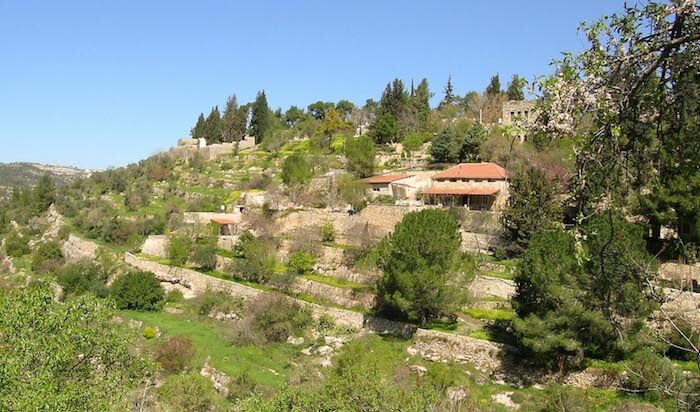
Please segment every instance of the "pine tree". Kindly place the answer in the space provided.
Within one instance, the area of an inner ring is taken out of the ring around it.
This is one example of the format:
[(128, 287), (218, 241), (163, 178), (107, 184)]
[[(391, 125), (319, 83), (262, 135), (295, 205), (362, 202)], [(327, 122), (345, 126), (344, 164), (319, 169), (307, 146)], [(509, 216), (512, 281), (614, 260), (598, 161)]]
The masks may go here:
[(524, 100), (524, 94), (523, 89), (526, 82), (524, 78), (520, 77), (516, 73), (512, 78), (507, 88), (507, 94), (508, 100)]
[(258, 93), (252, 107), (251, 123), (250, 126), (251, 132), (255, 137), (255, 143), (258, 144), (266, 137), (270, 129), (271, 123), (270, 119), (271, 115), (264, 90)]
[(492, 77), (489, 84), (486, 89), (486, 95), (490, 97), (493, 97), (498, 95), (502, 93), (501, 88), (500, 80), (498, 74), (496, 74), (496, 75)]
[(441, 106), (448, 105), (454, 102), (453, 86), (451, 80), (451, 76), (449, 76), (448, 79), (447, 83), (444, 89), (444, 97), (442, 103), (441, 101)]
[(200, 114), (197, 121), (195, 126), (191, 129), (190, 133), (192, 138), (195, 139), (204, 138), (204, 135), (206, 131), (206, 121), (202, 112)]
[(205, 124), (205, 137), (209, 143), (220, 143), (222, 140), (222, 133), (221, 118), (218, 106), (214, 106), (206, 119)]
[(412, 95), (411, 99), (411, 103), (415, 111), (420, 129), (424, 131), (427, 127), (427, 124), (430, 113), (430, 107), (429, 103), (430, 99), (433, 95), (429, 88), (429, 85), (427, 79), (423, 78)]
[(238, 107), (236, 95), (234, 95), (228, 98), (226, 108), (221, 120), (223, 142), (233, 142), (240, 141), (245, 135), (247, 123), (247, 113), (248, 111), (246, 106)]

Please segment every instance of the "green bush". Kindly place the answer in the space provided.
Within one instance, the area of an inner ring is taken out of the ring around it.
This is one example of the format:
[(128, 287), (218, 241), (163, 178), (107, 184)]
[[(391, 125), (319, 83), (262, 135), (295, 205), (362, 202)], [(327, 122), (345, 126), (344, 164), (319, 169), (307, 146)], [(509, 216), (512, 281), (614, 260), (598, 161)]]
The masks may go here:
[(168, 257), (171, 264), (177, 266), (181, 266), (185, 265), (190, 255), (190, 251), (192, 246), (192, 242), (190, 238), (186, 236), (178, 235), (180, 236), (174, 236), (170, 238), (168, 246)]
[(234, 256), (240, 258), (246, 258), (245, 254), (249, 247), (249, 246), (255, 239), (254, 235), (248, 229), (240, 235), (238, 240), (233, 249)]
[(333, 242), (335, 239), (335, 230), (334, 226), (332, 222), (325, 222), (321, 225), (320, 229), (321, 233), (321, 240), (324, 242)]
[(179, 303), (184, 301), (184, 297), (182, 293), (179, 289), (171, 289), (166, 295), (166, 299), (165, 297), (166, 302), (171, 303)]
[(199, 269), (206, 271), (211, 271), (216, 268), (217, 258), (217, 237), (209, 236), (204, 238), (200, 239), (195, 243), (194, 250), (192, 254), (192, 259)]
[(186, 375), (172, 375), (167, 378), (162, 386), (157, 391), (159, 400), (166, 406), (163, 410), (178, 412), (205, 411), (213, 412), (225, 410), (222, 399), (218, 394), (209, 379), (194, 372)]
[(17, 258), (27, 254), (29, 254), (30, 250), (28, 244), (29, 239), (25, 236), (20, 236), (17, 232), (11, 231), (5, 238), (5, 249), (8, 256)]
[(270, 342), (284, 342), (290, 336), (294, 334), (300, 334), (313, 323), (313, 318), (309, 309), (284, 298), (279, 298), (272, 300), (266, 300), (261, 303), (258, 308), (253, 308), (254, 316), (254, 324), (257, 330)]
[(217, 312), (240, 315), (242, 313), (245, 306), (243, 299), (229, 294), (224, 291), (215, 291), (208, 288), (203, 294), (196, 298), (195, 302), (195, 306), (200, 315), (208, 315)]
[(289, 256), (288, 265), (287, 269), (289, 274), (296, 276), (303, 275), (312, 272), (315, 264), (316, 264), (316, 258), (310, 253), (306, 251), (298, 251), (293, 253)]
[(142, 334), (144, 338), (148, 339), (152, 339), (156, 337), (156, 332), (154, 328), (150, 327), (145, 327)]
[(143, 310), (149, 311), (160, 310), (164, 303), (164, 293), (159, 281), (153, 273), (141, 271), (133, 271), (125, 274), (116, 279), (111, 287), (111, 294), (114, 298), (119, 309)]
[(64, 258), (61, 248), (58, 242), (54, 241), (48, 241), (50, 242), (41, 243), (32, 255), (32, 261), (31, 266), (33, 272), (40, 273), (45, 273), (53, 271), (63, 264)]
[(64, 266), (57, 273), (57, 283), (62, 287), (64, 296), (78, 296), (88, 292), (100, 297), (106, 297), (109, 291), (106, 285), (108, 274), (97, 264), (90, 261), (81, 261), (76, 263)]

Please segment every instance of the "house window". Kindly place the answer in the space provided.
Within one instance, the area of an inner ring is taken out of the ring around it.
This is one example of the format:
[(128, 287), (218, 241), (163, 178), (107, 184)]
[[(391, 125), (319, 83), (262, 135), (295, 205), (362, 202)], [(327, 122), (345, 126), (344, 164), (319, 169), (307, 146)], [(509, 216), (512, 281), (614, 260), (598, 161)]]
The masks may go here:
[(374, 187), (373, 190), (375, 192), (379, 192), (380, 190), (380, 188), (378, 187)]
[(457, 182), (458, 179), (450, 179), (450, 182)]

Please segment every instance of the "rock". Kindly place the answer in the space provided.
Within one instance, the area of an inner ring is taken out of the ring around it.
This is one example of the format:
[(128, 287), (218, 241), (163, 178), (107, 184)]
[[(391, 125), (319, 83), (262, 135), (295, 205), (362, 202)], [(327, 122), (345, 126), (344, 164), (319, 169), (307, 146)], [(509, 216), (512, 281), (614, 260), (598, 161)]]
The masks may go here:
[(227, 397), (229, 392), (228, 387), (230, 383), (230, 377), (223, 373), (217, 370), (209, 365), (209, 357), (205, 362), (200, 372), (201, 376), (208, 378), (212, 381), (214, 387), (217, 392)]
[(520, 409), (520, 405), (513, 402), (511, 398), (514, 392), (503, 392), (505, 393), (500, 393), (492, 395), (491, 398), (495, 403), (498, 403), (512, 409), (516, 410)]
[(343, 338), (332, 336), (325, 336), (324, 339), (325, 343), (335, 349), (337, 349), (341, 347), (345, 344), (345, 340)]
[(302, 354), (309, 356), (311, 356), (311, 351), (313, 348), (313, 346), (306, 348), (302, 350), (301, 351)]
[(130, 319), (127, 325), (128, 325), (129, 328), (134, 329), (139, 329), (143, 326), (143, 322), (131, 319)]
[(322, 357), (316, 362), (322, 367), (327, 368), (332, 366), (332, 363), (330, 357)]
[(333, 350), (333, 348), (329, 346), (325, 345), (318, 348), (317, 347), (316, 353), (319, 355), (324, 356), (330, 354)]
[(411, 365), (407, 368), (413, 372), (414, 372), (419, 376), (424, 376), (427, 372), (427, 368), (423, 366), (419, 365)]
[(294, 338), (296, 337), (290, 336), (287, 339), (287, 343), (289, 343), (296, 346), (300, 345), (305, 342), (303, 337)]
[(469, 392), (466, 388), (462, 387), (458, 387), (456, 388), (448, 388), (447, 392), (447, 396), (448, 400), (455, 402), (461, 401), (469, 397)]

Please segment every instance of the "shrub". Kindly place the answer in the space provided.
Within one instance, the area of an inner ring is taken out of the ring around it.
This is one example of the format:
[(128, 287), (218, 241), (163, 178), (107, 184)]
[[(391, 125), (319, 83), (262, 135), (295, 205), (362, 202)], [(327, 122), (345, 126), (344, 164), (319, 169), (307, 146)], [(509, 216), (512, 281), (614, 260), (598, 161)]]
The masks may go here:
[(222, 411), (226, 409), (222, 406), (222, 401), (217, 393), (211, 381), (197, 373), (191, 373), (184, 375), (172, 375), (167, 378), (162, 386), (157, 390), (159, 400), (167, 406), (164, 410), (176, 412), (205, 411)]
[(195, 351), (191, 341), (188, 337), (182, 336), (176, 336), (157, 346), (154, 351), (154, 358), (163, 368), (167, 373), (177, 373), (185, 369), (191, 361)]
[(646, 391), (664, 387), (671, 382), (680, 381), (679, 376), (676, 376), (672, 363), (667, 359), (659, 356), (648, 350), (644, 349), (634, 354), (628, 367), (631, 373), (628, 373), (628, 378), (625, 387), (632, 390)]
[(256, 326), (262, 333), (268, 341), (275, 342), (284, 342), (290, 335), (301, 332), (311, 324), (313, 320), (310, 310), (307, 308), (283, 298), (279, 298), (271, 301), (264, 305), (263, 310), (257, 313), (255, 320)]
[(20, 236), (17, 232), (11, 231), (5, 238), (5, 249), (8, 256), (17, 258), (27, 254), (31, 251), (30, 250), (28, 244), (28, 238), (25, 236)]
[(200, 315), (208, 315), (217, 312), (240, 315), (245, 307), (243, 298), (232, 296), (224, 291), (215, 291), (208, 289), (196, 299), (196, 304), (197, 310)]
[(156, 332), (154, 328), (150, 327), (145, 327), (143, 333), (143, 337), (147, 339), (152, 339), (156, 337)]
[(161, 309), (164, 303), (164, 293), (160, 283), (153, 273), (141, 271), (133, 271), (125, 274), (115, 280), (111, 287), (111, 294), (114, 298), (119, 309), (143, 310), (152, 311)]
[(321, 225), (320, 229), (321, 233), (321, 238), (323, 242), (333, 242), (335, 239), (335, 230), (334, 226), (332, 222), (325, 222)]
[(108, 289), (106, 285), (108, 274), (98, 265), (89, 261), (81, 261), (73, 264), (67, 265), (59, 270), (57, 274), (57, 283), (62, 287), (64, 296), (77, 296), (88, 292), (100, 297), (106, 297), (108, 294)]
[(289, 274), (296, 276), (303, 275), (312, 272), (316, 261), (315, 257), (311, 253), (304, 251), (298, 251), (293, 253), (289, 256), (288, 265), (287, 269)]
[(182, 293), (179, 289), (171, 289), (166, 295), (166, 299), (165, 297), (166, 302), (171, 303), (179, 303), (184, 301), (184, 297)]
[(245, 254), (248, 249), (248, 245), (255, 241), (255, 236), (248, 229), (240, 235), (238, 240), (233, 249), (234, 256), (240, 258), (246, 258)]
[(61, 248), (58, 242), (54, 241), (41, 243), (33, 254), (31, 267), (33, 272), (40, 273), (46, 273), (54, 270), (63, 264), (64, 258)]
[(190, 251), (192, 243), (189, 237), (183, 236), (175, 236), (170, 238), (168, 246), (168, 257), (171, 264), (178, 266), (182, 266), (186, 263), (189, 258)]
[(216, 253), (217, 249), (217, 238), (210, 236), (198, 240), (194, 247), (194, 251), (192, 254), (192, 259), (197, 266), (202, 270), (209, 271), (216, 269), (217, 257)]

